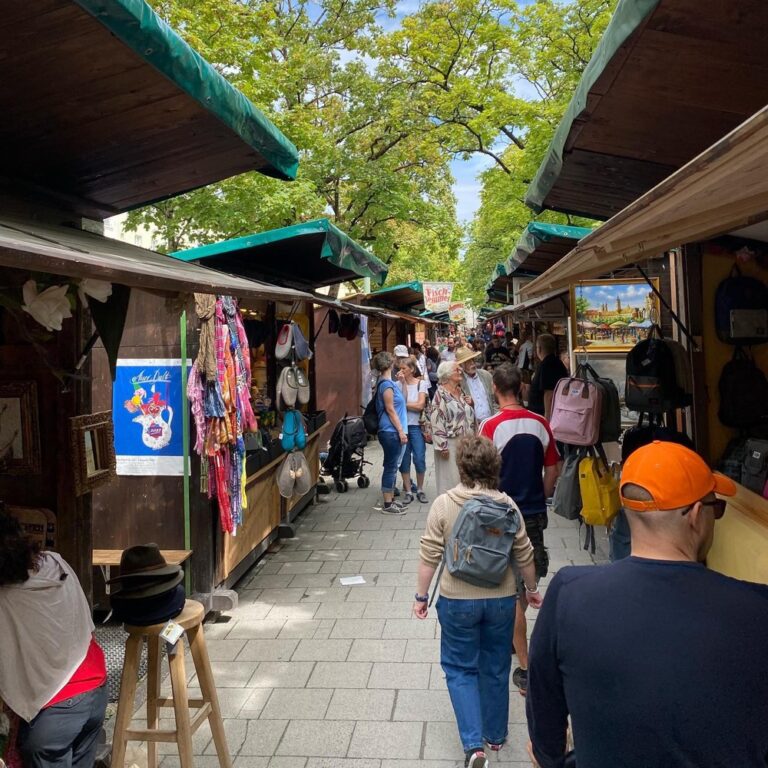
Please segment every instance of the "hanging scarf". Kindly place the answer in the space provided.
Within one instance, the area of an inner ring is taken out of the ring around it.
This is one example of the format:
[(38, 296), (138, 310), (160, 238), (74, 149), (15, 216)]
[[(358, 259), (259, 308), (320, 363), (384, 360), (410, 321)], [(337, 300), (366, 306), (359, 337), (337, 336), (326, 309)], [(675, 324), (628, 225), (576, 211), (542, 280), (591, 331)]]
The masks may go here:
[(200, 341), (197, 362), (200, 370), (207, 381), (215, 381), (216, 375), (216, 358), (214, 342), (215, 338), (215, 321), (216, 299), (214, 295), (194, 293), (196, 313), (200, 322)]
[(195, 428), (195, 439), (194, 450), (199, 455), (203, 455), (207, 427), (203, 407), (203, 395), (204, 389), (197, 362), (194, 362), (191, 367), (187, 385), (187, 397), (191, 405), (191, 409)]

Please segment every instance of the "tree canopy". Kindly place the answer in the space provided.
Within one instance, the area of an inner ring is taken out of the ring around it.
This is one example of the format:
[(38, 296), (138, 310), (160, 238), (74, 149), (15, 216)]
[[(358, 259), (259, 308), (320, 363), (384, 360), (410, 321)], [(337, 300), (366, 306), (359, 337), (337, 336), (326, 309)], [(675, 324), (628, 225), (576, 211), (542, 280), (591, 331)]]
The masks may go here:
[[(298, 180), (287, 184), (251, 172), (130, 214), (129, 226), (153, 225), (166, 249), (173, 250), (325, 216), (390, 264), (390, 283), (405, 279), (446, 279), (460, 282), (460, 292), (482, 302), (482, 289), (494, 265), (505, 259), (523, 227), (535, 216), (522, 204), (523, 195), (580, 76), (607, 23), (616, 0), (541, 0), (520, 7), (514, 0), (424, 0), (415, 11), (403, 16), (394, 0), (158, 0), (153, 4), (160, 14), (272, 119), (302, 151)], [(456, 217), (451, 160), (481, 155), (489, 165), (482, 175), (481, 207), (467, 232), (462, 232)], [(550, 214), (545, 219), (566, 221)]]

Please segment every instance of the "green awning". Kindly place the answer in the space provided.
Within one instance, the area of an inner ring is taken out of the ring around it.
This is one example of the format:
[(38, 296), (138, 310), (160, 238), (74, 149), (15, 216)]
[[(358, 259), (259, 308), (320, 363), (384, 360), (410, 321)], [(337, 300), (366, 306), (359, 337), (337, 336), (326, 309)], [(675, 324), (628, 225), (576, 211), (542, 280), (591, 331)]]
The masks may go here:
[(523, 268), (527, 274), (541, 274), (552, 266), (570, 250), (578, 241), (592, 232), (591, 228), (579, 227), (536, 222), (531, 222), (526, 226), (506, 263), (506, 274), (511, 276)]
[(177, 252), (171, 255), (180, 260), (188, 262), (194, 261), (225, 272), (305, 290), (326, 286), (361, 277), (370, 278), (379, 285), (385, 280), (388, 269), (385, 264), (326, 219), (312, 221)]
[(417, 310), (424, 310), (423, 287), (421, 281), (412, 281), (382, 288), (366, 296), (366, 303), (398, 309)]
[(525, 203), (538, 213), (544, 209), (544, 201), (559, 175), (561, 171), (568, 138), (574, 126), (588, 109), (588, 96), (590, 91), (620, 48), (656, 7), (661, 0), (620, 0), (609, 25), (584, 72), (567, 109), (558, 127), (535, 177), (527, 189)]
[(270, 164), (260, 172), (283, 179), (295, 179), (299, 161), (297, 149), (258, 108), (228, 82), (212, 65), (193, 49), (142, 0), (75, 0), (129, 47), (213, 114), (259, 153)]

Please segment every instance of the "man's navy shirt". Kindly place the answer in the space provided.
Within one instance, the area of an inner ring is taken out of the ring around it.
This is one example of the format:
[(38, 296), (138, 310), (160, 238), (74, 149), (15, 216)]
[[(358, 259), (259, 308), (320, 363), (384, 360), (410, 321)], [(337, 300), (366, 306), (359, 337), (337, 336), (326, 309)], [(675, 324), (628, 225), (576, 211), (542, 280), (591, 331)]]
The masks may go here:
[(768, 586), (734, 580), (690, 562), (659, 561), (632, 557), (607, 566), (566, 567), (559, 571), (548, 588), (531, 640), (527, 705), (529, 731), (541, 768), (562, 768), (567, 714), (572, 718), (578, 768), (764, 768), (768, 765)]

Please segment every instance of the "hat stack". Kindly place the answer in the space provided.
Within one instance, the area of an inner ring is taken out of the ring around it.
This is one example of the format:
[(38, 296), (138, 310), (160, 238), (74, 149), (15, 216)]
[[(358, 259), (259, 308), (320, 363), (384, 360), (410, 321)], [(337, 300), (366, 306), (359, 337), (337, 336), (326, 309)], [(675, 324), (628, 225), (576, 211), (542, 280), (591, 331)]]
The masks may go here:
[(180, 565), (169, 565), (165, 560), (157, 544), (152, 543), (144, 545), (136, 545), (123, 551), (120, 564), (120, 575), (107, 581), (111, 588), (111, 602), (114, 613), (117, 618), (128, 624), (145, 626), (163, 622), (175, 616), (183, 609), (186, 597), (183, 585), (184, 572)]

